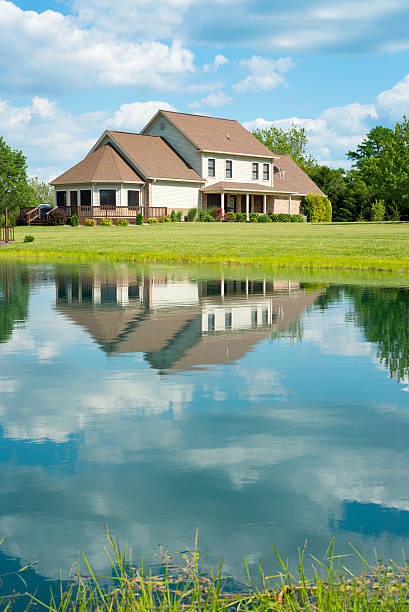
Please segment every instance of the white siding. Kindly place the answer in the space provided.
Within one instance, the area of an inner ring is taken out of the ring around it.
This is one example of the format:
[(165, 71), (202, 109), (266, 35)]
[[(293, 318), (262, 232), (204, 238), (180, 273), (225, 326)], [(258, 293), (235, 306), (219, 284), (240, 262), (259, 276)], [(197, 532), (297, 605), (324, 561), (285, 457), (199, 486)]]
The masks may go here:
[(196, 147), (164, 116), (160, 115), (150, 127), (146, 134), (163, 137), (179, 154), (185, 161), (189, 163), (196, 172), (201, 176), (201, 159)]
[(162, 181), (152, 183), (152, 206), (165, 206), (172, 209), (185, 209), (199, 207), (200, 195), (199, 189), (201, 185), (180, 182)]
[[(251, 158), (232, 155), (233, 156), (206, 153), (202, 155), (202, 168), (201, 173), (206, 182), (206, 186), (222, 181), (238, 182), (243, 183), (254, 183), (263, 184), (267, 186), (272, 186), (273, 170), (271, 159), (255, 158)], [(208, 177), (208, 158), (215, 159), (215, 177)], [(232, 160), (232, 179), (227, 179), (225, 175), (226, 160)], [(259, 164), (259, 176), (258, 180), (252, 180), (252, 165), (254, 162)], [(263, 180), (263, 163), (268, 163), (270, 168), (268, 181)]]

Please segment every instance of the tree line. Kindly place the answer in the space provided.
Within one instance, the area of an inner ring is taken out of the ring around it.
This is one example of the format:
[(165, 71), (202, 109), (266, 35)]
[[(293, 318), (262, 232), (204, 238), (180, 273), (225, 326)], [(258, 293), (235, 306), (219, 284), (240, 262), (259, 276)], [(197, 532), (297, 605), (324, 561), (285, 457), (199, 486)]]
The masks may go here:
[(401, 122), (397, 122), (393, 129), (380, 126), (371, 129), (354, 151), (348, 151), (346, 156), (352, 163), (351, 169), (347, 170), (343, 168), (334, 169), (320, 164), (308, 153), (308, 137), (305, 129), (294, 125), (288, 131), (275, 127), (254, 130), (253, 134), (274, 153), (291, 155), (293, 159), (310, 177), (331, 201), (333, 213), (333, 221), (354, 221), (409, 220), (409, 122), (405, 115)]

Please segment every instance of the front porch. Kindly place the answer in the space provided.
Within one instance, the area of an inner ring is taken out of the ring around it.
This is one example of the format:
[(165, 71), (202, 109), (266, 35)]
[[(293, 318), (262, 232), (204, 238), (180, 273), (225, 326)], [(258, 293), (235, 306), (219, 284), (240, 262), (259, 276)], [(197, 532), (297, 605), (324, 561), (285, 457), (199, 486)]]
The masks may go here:
[(256, 193), (238, 193), (233, 190), (231, 191), (224, 191), (220, 193), (203, 192), (202, 197), (202, 206), (204, 209), (217, 208), (221, 208), (224, 214), (229, 212), (240, 213), (246, 213), (248, 220), (250, 213), (255, 212), (261, 214), (269, 214), (273, 212), (274, 208), (274, 198), (266, 193), (262, 194)]

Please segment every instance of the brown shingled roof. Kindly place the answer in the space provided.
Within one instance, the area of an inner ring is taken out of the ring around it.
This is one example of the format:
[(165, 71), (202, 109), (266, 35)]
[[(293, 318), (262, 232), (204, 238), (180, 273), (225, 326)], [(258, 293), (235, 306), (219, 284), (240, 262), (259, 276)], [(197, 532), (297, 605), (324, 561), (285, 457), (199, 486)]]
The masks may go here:
[(112, 137), (143, 172), (147, 178), (161, 178), (187, 180), (203, 182), (203, 178), (181, 158), (161, 137), (114, 131), (109, 130), (108, 134)]
[[(317, 185), (310, 178), (293, 160), (289, 155), (280, 155), (275, 162), (274, 186), (274, 190), (286, 193), (293, 193), (304, 194), (311, 193), (319, 195), (325, 195)], [(282, 169), (281, 173), (277, 170)]]
[(105, 144), (67, 171), (52, 181), (51, 184), (55, 185), (60, 184), (100, 182), (134, 182), (143, 183), (142, 179), (117, 152), (110, 144)]
[(270, 158), (276, 156), (268, 149), (239, 123), (235, 120), (226, 119), (180, 113), (164, 110), (161, 113), (166, 117), (186, 136), (202, 151), (219, 152), (233, 154), (255, 155)]

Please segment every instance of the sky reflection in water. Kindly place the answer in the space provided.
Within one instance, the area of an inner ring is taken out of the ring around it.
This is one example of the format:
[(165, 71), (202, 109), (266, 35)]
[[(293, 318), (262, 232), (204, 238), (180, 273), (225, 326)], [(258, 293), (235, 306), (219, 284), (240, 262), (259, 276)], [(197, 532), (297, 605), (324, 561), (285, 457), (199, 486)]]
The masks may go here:
[(105, 567), (103, 522), (120, 538), (129, 542), (137, 558), (142, 551), (151, 563), (161, 543), (174, 552), (192, 544), (196, 528), (205, 565), (225, 558), (225, 571), (243, 577), (243, 550), (254, 569), (260, 558), (267, 572), (273, 568), (271, 544), (293, 556), (308, 537), (311, 553), (324, 553), (330, 537), (336, 533), (338, 549), (347, 551), (349, 539), (359, 546), (374, 546), (397, 558), (409, 534), (408, 289), (355, 285), (336, 285), (265, 279), (199, 279), (186, 269), (145, 271), (138, 267), (18, 265), (0, 263), (0, 455), (2, 475), (0, 514), (0, 536), (7, 534), (0, 558), (0, 574), (14, 564), (39, 560), (34, 581), (58, 578), (60, 568), (66, 573), (81, 548), (99, 571)]

